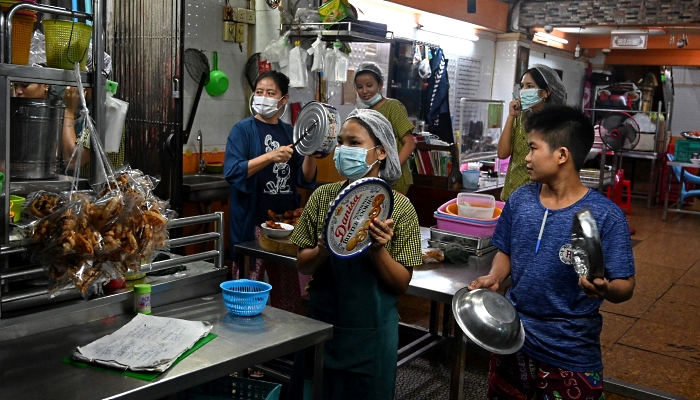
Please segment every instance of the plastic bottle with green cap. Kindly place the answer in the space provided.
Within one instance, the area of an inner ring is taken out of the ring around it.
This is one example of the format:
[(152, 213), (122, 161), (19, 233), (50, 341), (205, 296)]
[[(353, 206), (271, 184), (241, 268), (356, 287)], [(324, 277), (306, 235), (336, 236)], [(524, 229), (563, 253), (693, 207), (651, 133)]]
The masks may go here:
[(135, 284), (134, 287), (134, 304), (135, 312), (145, 314), (151, 314), (151, 284)]

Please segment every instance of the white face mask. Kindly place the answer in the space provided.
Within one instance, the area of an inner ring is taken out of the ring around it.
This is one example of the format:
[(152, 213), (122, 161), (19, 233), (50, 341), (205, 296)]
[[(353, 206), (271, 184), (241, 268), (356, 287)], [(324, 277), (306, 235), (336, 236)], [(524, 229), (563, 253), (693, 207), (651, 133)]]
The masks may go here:
[(252, 107), (254, 111), (262, 117), (267, 119), (272, 117), (278, 112), (281, 107), (277, 106), (281, 99), (270, 98), (263, 96), (254, 96), (252, 102)]

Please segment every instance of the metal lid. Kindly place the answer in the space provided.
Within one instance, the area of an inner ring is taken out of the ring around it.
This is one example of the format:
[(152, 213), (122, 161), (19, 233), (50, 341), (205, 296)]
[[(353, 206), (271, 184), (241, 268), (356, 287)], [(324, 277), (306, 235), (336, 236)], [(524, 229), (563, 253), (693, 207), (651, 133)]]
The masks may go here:
[(605, 274), (605, 266), (600, 237), (595, 220), (590, 210), (585, 209), (576, 213), (572, 226), (571, 239), (574, 267), (579, 277), (585, 276), (589, 279), (599, 278), (603, 278)]
[(378, 218), (385, 221), (393, 212), (393, 192), (390, 186), (380, 178), (363, 178), (351, 183), (348, 187), (341, 191), (331, 205), (325, 221), (323, 232), (323, 239), (327, 249), (333, 254), (342, 258), (349, 258), (360, 254), (370, 246), (372, 242), (368, 229), (372, 218)]
[(334, 139), (337, 134), (339, 118), (339, 112), (332, 106), (324, 103), (316, 102), (310, 102), (304, 106), (297, 118), (293, 133), (293, 138), (295, 143), (303, 136), (295, 148), (298, 153), (305, 156), (315, 154), (318, 150), (323, 148), (329, 138), (329, 130)]
[(517, 311), (506, 297), (487, 289), (478, 289), (471, 291), (467, 288), (461, 288), (454, 296), (452, 302), (452, 311), (459, 326), (469, 339), (481, 347), (491, 352), (499, 354), (512, 354), (521, 349), (525, 339), (525, 331)]

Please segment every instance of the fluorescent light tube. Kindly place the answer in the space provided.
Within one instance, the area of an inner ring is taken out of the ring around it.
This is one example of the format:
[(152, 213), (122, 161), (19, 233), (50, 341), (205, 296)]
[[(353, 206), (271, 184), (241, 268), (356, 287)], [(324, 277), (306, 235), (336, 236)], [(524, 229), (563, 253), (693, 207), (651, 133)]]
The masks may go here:
[(568, 40), (563, 38), (562, 38), (542, 32), (536, 32), (535, 35), (537, 37), (541, 40), (546, 41), (551, 41), (563, 44), (568, 44)]

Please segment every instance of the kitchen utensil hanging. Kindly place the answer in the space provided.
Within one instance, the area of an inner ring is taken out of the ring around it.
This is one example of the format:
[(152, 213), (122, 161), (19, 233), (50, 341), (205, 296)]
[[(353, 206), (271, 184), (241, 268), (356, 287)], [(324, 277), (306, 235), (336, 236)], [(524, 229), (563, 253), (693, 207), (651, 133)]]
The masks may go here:
[(209, 81), (206, 85), (205, 88), (208, 94), (213, 97), (219, 96), (223, 94), (227, 91), (229, 84), (229, 80), (225, 73), (218, 69), (218, 54), (215, 50), (213, 53), (213, 68), (209, 75)]
[(202, 90), (209, 81), (210, 77), (209, 65), (208, 60), (204, 54), (198, 50), (190, 48), (185, 51), (184, 59), (184, 63), (189, 75), (198, 86), (189, 116), (186, 127), (184, 131), (183, 144), (187, 143), (201, 96)]

